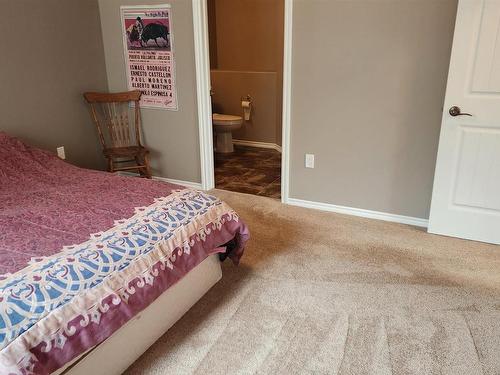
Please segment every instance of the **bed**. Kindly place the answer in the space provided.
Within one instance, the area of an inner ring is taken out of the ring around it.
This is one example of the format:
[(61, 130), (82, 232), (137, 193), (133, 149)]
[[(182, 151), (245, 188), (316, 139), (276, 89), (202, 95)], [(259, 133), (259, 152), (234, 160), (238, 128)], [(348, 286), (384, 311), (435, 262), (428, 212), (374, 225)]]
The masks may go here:
[(27, 145), (0, 131), (0, 374), (107, 374), (120, 373), (186, 312), (221, 276), (220, 259), (229, 258), (237, 265), (249, 235), (247, 227), (227, 204), (208, 194), (176, 185), (78, 168), (59, 159), (51, 153)]

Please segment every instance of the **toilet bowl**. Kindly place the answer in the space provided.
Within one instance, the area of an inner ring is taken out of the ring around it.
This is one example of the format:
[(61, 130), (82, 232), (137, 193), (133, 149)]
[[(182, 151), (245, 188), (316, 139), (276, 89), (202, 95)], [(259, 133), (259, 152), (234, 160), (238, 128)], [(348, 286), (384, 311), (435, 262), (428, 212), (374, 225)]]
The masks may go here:
[(242, 126), (243, 120), (241, 116), (230, 115), (214, 113), (212, 116), (212, 120), (216, 135), (216, 152), (221, 153), (229, 153), (234, 151), (232, 140), (232, 131), (239, 129)]

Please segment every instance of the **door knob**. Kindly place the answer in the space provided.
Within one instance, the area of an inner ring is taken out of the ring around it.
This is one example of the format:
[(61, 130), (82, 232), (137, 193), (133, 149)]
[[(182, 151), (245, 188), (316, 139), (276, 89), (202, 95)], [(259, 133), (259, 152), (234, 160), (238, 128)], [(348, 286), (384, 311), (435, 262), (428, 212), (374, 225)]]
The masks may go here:
[(449, 114), (454, 117), (459, 116), (472, 116), (472, 114), (466, 113), (462, 113), (460, 107), (456, 106), (452, 106), (449, 110)]

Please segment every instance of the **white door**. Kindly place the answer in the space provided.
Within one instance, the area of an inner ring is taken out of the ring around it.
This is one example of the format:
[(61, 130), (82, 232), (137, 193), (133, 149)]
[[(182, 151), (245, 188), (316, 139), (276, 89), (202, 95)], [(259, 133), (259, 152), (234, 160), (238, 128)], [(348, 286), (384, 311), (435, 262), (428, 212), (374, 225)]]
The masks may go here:
[(500, 244), (500, 0), (459, 0), (457, 16), (439, 144), (428, 232)]

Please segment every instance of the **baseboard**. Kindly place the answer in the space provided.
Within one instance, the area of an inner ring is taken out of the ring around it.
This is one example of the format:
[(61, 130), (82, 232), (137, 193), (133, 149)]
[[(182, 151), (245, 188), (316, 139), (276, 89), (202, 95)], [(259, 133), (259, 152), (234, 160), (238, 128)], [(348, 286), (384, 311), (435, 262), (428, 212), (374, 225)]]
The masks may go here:
[[(376, 211), (337, 205), (326, 203), (305, 200), (294, 198), (289, 198), (285, 203), (296, 206), (321, 210), (343, 214), (367, 218), (392, 222), (416, 226), (426, 228), (428, 227), (428, 219), (419, 218)], [(153, 176), (153, 179), (174, 184), (180, 185), (199, 190), (202, 190), (202, 185), (199, 183), (155, 176)], [(129, 172), (119, 172), (119, 174), (132, 176), (137, 175), (137, 173)], [(263, 147), (267, 149), (271, 147)]]
[(386, 221), (411, 225), (426, 228), (428, 225), (428, 220), (414, 217), (399, 215), (388, 213), (350, 207), (342, 206), (326, 203), (303, 200), (289, 197), (286, 203), (291, 205), (322, 210), (361, 217)]
[(151, 177), (155, 180), (157, 180), (174, 184), (186, 186), (186, 187), (199, 190), (202, 190), (202, 185), (203, 184), (189, 181), (178, 180), (174, 179), (156, 176)]
[(236, 145), (252, 147), (260, 148), (273, 149), (281, 153), (283, 148), (279, 145), (272, 143), (260, 142), (244, 140), (233, 139), (233, 144)]
[[(200, 183), (193, 182), (174, 179), (157, 176), (152, 176), (152, 179), (165, 182), (184, 186), (190, 188), (200, 190), (202, 190), (202, 184)], [(126, 176), (138, 176), (138, 173), (122, 171), (116, 173)]]

